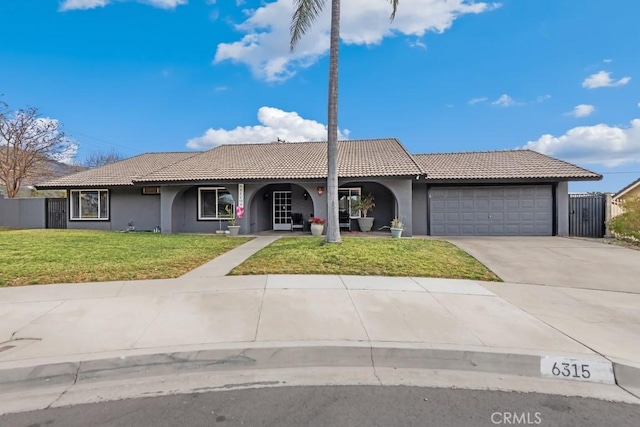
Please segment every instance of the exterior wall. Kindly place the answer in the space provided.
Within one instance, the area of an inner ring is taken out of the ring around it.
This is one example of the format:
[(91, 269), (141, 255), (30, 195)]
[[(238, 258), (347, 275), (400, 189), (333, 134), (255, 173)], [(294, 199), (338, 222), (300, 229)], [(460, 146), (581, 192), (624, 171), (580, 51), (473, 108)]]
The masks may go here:
[(635, 196), (640, 196), (640, 185), (639, 185), (634, 188), (626, 193), (621, 197), (619, 198), (624, 199)]
[[(72, 220), (68, 217), (67, 226), (68, 229), (124, 230), (126, 230), (131, 220), (136, 230), (146, 230), (150, 231), (161, 224), (160, 212), (161, 198), (159, 195), (142, 195), (142, 191), (140, 187), (126, 187), (124, 188), (113, 188), (109, 189), (109, 220), (105, 221), (87, 220)], [(69, 216), (72, 209), (68, 208)]]
[[(214, 233), (219, 230), (227, 230), (228, 221), (220, 220), (198, 220), (198, 187), (225, 187), (232, 195), (236, 204), (238, 200), (238, 188), (237, 184), (222, 183), (207, 183), (182, 189), (175, 197), (172, 204), (171, 227), (171, 232), (176, 233)], [(237, 223), (242, 226), (242, 219)], [(241, 229), (242, 234), (248, 234), (242, 229)], [(245, 207), (246, 205), (246, 195), (245, 197)]]
[(561, 236), (569, 236), (569, 205), (568, 182), (558, 182), (555, 190), (556, 212), (555, 211), (556, 219), (556, 235)]
[(413, 184), (412, 193), (413, 207), (413, 215), (412, 222), (414, 235), (428, 235), (428, 188), (426, 184), (417, 182)]
[(5, 198), (0, 195), (0, 226), (10, 228), (34, 229), (39, 228), (45, 228), (46, 224), (45, 210), (46, 206), (46, 199), (42, 198)]

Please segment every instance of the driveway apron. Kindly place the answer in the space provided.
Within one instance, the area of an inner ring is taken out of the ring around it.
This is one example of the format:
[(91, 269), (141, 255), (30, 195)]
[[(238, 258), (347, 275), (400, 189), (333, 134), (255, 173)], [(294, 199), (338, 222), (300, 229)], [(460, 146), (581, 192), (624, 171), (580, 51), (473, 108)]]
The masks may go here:
[(506, 282), (591, 289), (635, 293), (640, 293), (640, 251), (598, 242), (558, 237), (475, 237), (463, 238), (458, 237), (446, 239), (464, 250), (484, 264)]

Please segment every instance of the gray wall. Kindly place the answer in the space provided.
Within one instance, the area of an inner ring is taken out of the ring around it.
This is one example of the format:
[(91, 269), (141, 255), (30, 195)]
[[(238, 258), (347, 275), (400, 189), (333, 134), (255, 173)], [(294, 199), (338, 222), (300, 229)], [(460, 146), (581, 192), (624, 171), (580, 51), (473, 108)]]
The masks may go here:
[(35, 228), (45, 228), (46, 224), (45, 211), (46, 199), (42, 198), (4, 198), (4, 196), (0, 196), (0, 226), (10, 228), (34, 229)]
[[(228, 221), (217, 220), (198, 220), (198, 190), (199, 186), (193, 186), (179, 193), (174, 199), (172, 211), (172, 232), (177, 233), (214, 233), (218, 230), (227, 230)], [(232, 195), (236, 204), (238, 199), (238, 188), (237, 184), (221, 183), (202, 184), (201, 187), (225, 187)], [(240, 220), (237, 225), (243, 225)]]
[(126, 230), (129, 222), (133, 220), (136, 230), (152, 230), (157, 226), (161, 224), (160, 215), (160, 195), (142, 195), (142, 191), (140, 187), (127, 187), (123, 188), (113, 188), (109, 189), (109, 206), (110, 212), (108, 221), (84, 220), (67, 220), (67, 228), (72, 229), (122, 230)]
[(414, 183), (413, 186), (412, 191), (413, 207), (412, 205), (413, 215), (412, 223), (414, 235), (427, 235), (428, 231), (428, 189), (426, 183)]

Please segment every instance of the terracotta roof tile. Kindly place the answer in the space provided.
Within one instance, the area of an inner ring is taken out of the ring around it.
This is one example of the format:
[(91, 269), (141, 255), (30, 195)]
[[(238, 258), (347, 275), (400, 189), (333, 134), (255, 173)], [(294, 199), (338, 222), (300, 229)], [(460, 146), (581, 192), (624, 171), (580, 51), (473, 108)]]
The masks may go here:
[(600, 180), (602, 176), (567, 162), (530, 150), (506, 150), (504, 151), (472, 152), (425, 154), (418, 154), (413, 156), (427, 175), (427, 180), (459, 180), (482, 179), (561, 179), (584, 180)]
[(133, 185), (133, 179), (168, 166), (180, 161), (196, 156), (200, 152), (169, 152), (165, 153), (147, 153), (104, 166), (87, 170), (79, 173), (62, 177), (42, 183), (36, 185), (37, 188), (54, 188), (81, 187), (128, 186)]

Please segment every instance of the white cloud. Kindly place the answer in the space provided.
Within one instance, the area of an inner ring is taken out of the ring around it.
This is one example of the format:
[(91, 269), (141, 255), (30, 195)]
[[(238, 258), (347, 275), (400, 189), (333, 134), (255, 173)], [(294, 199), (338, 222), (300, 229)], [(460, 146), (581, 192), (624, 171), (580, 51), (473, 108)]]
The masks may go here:
[[(244, 36), (238, 41), (218, 44), (213, 63), (218, 63), (226, 60), (247, 65), (256, 77), (272, 82), (283, 81), (295, 75), (297, 69), (309, 67), (328, 51), (329, 42), (330, 2), (326, 4), (317, 21), (299, 43), (293, 53), (289, 52), (290, 35), (289, 30), (291, 15), (293, 10), (291, 0), (276, 0), (254, 10), (247, 11), (247, 19), (236, 26), (236, 30), (243, 32)], [(405, 0), (399, 5), (395, 20), (389, 23), (391, 9), (387, 1), (351, 0), (341, 4), (341, 39), (345, 44), (366, 45), (380, 44), (384, 38), (399, 34), (420, 39), (426, 32), (442, 33), (451, 27), (455, 19), (466, 14), (477, 14), (497, 8), (500, 4), (478, 3), (473, 0)]]
[[(60, 7), (60, 11), (77, 10), (81, 10), (92, 9), (105, 6), (112, 3), (115, 0), (64, 0)], [(141, 3), (148, 4), (152, 6), (164, 9), (173, 9), (180, 5), (187, 4), (188, 0), (135, 0)], [(118, 0), (122, 2), (127, 0)]]
[(410, 47), (415, 48), (420, 48), (426, 50), (427, 48), (426, 44), (420, 39), (422, 38), (416, 38), (416, 40), (414, 41), (408, 40), (408, 43)]
[(75, 164), (75, 158), (77, 154), (79, 146), (75, 140), (68, 139), (65, 149), (53, 156), (52, 155), (53, 159), (62, 163), (69, 164)]
[(469, 106), (470, 105), (474, 105), (478, 103), (482, 103), (488, 100), (488, 98), (486, 97), (476, 97), (478, 98), (473, 98), (468, 101)]
[(593, 105), (585, 104), (581, 104), (576, 106), (575, 106), (573, 110), (570, 112), (564, 114), (569, 115), (570, 115), (577, 118), (584, 117), (586, 117), (590, 115), (595, 111), (595, 107)]
[(97, 8), (98, 7), (103, 7), (110, 3), (110, 0), (65, 0), (60, 6), (61, 11), (71, 10), (75, 10), (80, 9), (80, 10)]
[[(258, 120), (261, 125), (247, 126), (239, 126), (231, 130), (210, 128), (201, 136), (187, 141), (187, 147), (194, 149), (208, 149), (223, 144), (262, 143), (268, 143), (281, 139), (289, 142), (322, 141), (327, 139), (327, 129), (325, 125), (316, 121), (302, 118), (297, 112), (288, 112), (272, 107), (263, 106), (258, 111)], [(348, 138), (349, 131), (345, 129), (338, 132), (338, 138), (343, 139)]]
[(518, 103), (512, 98), (508, 95), (504, 94), (490, 104), (502, 107), (508, 107), (518, 105)]
[(630, 81), (632, 77), (624, 77), (617, 80), (613, 80), (610, 75), (612, 73), (605, 71), (601, 71), (588, 77), (583, 81), (582, 86), (585, 88), (591, 89), (605, 87), (613, 87), (627, 85)]
[(549, 155), (580, 163), (599, 163), (611, 167), (630, 162), (640, 162), (640, 119), (633, 119), (629, 127), (618, 127), (601, 124), (590, 126), (576, 127), (567, 131), (564, 135), (557, 137), (549, 134), (541, 136), (537, 141), (530, 141), (523, 147)]
[(613, 60), (608, 58), (609, 59), (603, 59), (604, 64), (605, 63), (609, 63), (613, 62)]
[(550, 94), (547, 94), (536, 97), (536, 101), (539, 103), (544, 102), (550, 99), (551, 99), (552, 96)]

